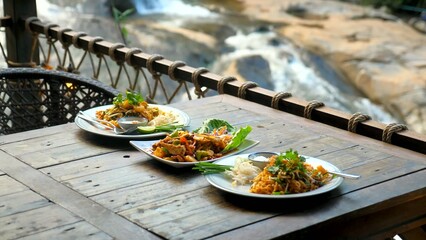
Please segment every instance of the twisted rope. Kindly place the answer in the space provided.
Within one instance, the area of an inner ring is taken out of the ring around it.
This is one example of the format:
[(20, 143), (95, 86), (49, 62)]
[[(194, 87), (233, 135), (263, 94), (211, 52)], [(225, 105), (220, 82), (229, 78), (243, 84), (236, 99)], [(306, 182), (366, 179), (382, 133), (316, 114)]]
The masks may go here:
[(304, 109), (304, 117), (308, 119), (311, 119), (311, 117), (313, 109), (318, 108), (324, 106), (324, 103), (320, 102), (316, 100), (312, 100), (314, 101), (310, 101)]
[(167, 101), (169, 104), (169, 100), (166, 89), (161, 79), (161, 73), (158, 72), (154, 70), (153, 65), (154, 62), (158, 60), (164, 59), (164, 57), (160, 55), (154, 54), (156, 55), (152, 55), (147, 59), (146, 63), (146, 67), (151, 74), (153, 78), (155, 81), (152, 93), (150, 90), (149, 96), (148, 94), (147, 99), (154, 102), (154, 101), (158, 87), (158, 85), (160, 85)]
[(47, 24), (43, 26), (43, 30), (44, 34), (46, 37), (47, 38), (53, 38), (49, 36), (48, 31), (51, 30), (49, 29), (53, 27), (57, 27), (60, 25), (49, 23), (51, 24)]
[(279, 103), (281, 99), (291, 97), (292, 95), (291, 93), (287, 92), (278, 92), (278, 93), (274, 95), (271, 101), (271, 107), (275, 109), (279, 109)]
[(391, 139), (393, 134), (397, 132), (402, 132), (400, 131), (408, 130), (408, 128), (406, 125), (402, 124), (395, 123), (391, 123), (387, 125), (383, 131), (382, 136), (382, 141), (383, 141), (387, 143), (391, 143)]
[(161, 76), (161, 73), (158, 72), (154, 70), (153, 65), (154, 62), (158, 60), (164, 59), (164, 57), (160, 55), (156, 55), (156, 54), (149, 57), (146, 62), (146, 67), (151, 74), (152, 76), (157, 77)]
[(98, 36), (94, 37), (89, 41), (88, 46), (88, 51), (91, 53), (96, 54), (95, 50), (94, 49), (94, 45), (97, 41), (98, 42), (105, 40), (101, 37)]
[(114, 43), (113, 46), (112, 44), (108, 50), (108, 56), (114, 61), (120, 64), (121, 64), (125, 61), (122, 61), (118, 62), (115, 55), (115, 52), (117, 49), (125, 47), (125, 45), (121, 43)]
[(128, 65), (133, 66), (132, 62), (131, 61), (131, 56), (135, 54), (143, 52), (142, 51), (142, 50), (138, 48), (130, 48), (132, 49), (128, 49), (130, 50), (126, 52), (125, 56), (125, 60)]
[(64, 42), (63, 38), (63, 34), (66, 32), (69, 32), (73, 30), (69, 28), (63, 28), (59, 30), (58, 33), (58, 39), (60, 42), (64, 47), (65, 48), (69, 46), (71, 44), (69, 43)]
[(228, 82), (234, 81), (237, 80), (235, 77), (231, 76), (227, 76), (222, 78), (220, 78), (222, 79), (218, 81), (217, 86), (217, 90), (218, 94), (224, 94), (224, 85)]
[(209, 72), (209, 70), (205, 68), (202, 67), (197, 69), (192, 73), (191, 80), (194, 85), (195, 89), (195, 91), (194, 91), (198, 98), (203, 97), (208, 90), (208, 88), (207, 88), (204, 90), (202, 90), (200, 84), (198, 83), (198, 79), (200, 75), (205, 73)]
[(359, 113), (354, 113), (351, 117), (348, 122), (347, 130), (351, 132), (356, 133), (356, 130), (358, 123), (363, 122), (369, 120), (371, 120), (371, 117), (368, 115), (362, 114), (358, 112)]
[(179, 85), (178, 86), (170, 97), (169, 101), (170, 101), (175, 97), (182, 86), (183, 85), (184, 87), (189, 100), (192, 100), (192, 96), (191, 95), (188, 87), (186, 81), (182, 80), (178, 80), (176, 76), (175, 75), (175, 71), (178, 67), (182, 67), (186, 65), (186, 63), (182, 61), (175, 61), (169, 66), (168, 71), (168, 75), (171, 80), (178, 81), (179, 83)]
[(169, 76), (171, 80), (177, 81), (177, 79), (175, 75), (175, 70), (179, 67), (181, 67), (186, 65), (186, 63), (182, 61), (175, 61), (169, 66), (168, 71), (168, 76)]
[(257, 83), (250, 81), (246, 82), (244, 82), (238, 89), (237, 97), (238, 96), (240, 98), (245, 99), (247, 89), (250, 88), (257, 87), (258, 85)]
[(25, 27), (26, 31), (27, 31), (33, 34), (37, 34), (39, 33), (35, 33), (31, 30), (30, 25), (31, 23), (36, 21), (40, 22), (40, 21), (37, 17), (33, 16), (34, 17), (28, 17), (25, 21)]
[(79, 32), (75, 34), (72, 37), (72, 43), (75, 48), (79, 49), (81, 48), (78, 43), (78, 40), (80, 37), (87, 36), (87, 33), (83, 32)]

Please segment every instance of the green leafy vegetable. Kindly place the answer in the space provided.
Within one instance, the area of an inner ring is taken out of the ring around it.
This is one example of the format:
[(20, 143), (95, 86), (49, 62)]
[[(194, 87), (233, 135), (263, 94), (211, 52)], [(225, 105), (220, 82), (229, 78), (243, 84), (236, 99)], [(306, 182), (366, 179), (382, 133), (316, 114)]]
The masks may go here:
[(127, 91), (126, 93), (126, 97), (124, 97), (120, 92), (113, 100), (113, 104), (116, 105), (122, 104), (126, 99), (131, 105), (138, 105), (139, 103), (144, 101), (144, 98), (138, 93)]
[(246, 127), (240, 129), (233, 133), (233, 136), (231, 141), (222, 151), (223, 153), (231, 151), (237, 148), (245, 139), (252, 129), (250, 126), (246, 126)]
[(198, 133), (209, 133), (213, 131), (214, 129), (218, 129), (221, 127), (226, 126), (229, 133), (233, 133), (235, 130), (235, 128), (230, 124), (227, 121), (219, 119), (208, 119), (204, 121), (202, 126), (194, 130), (193, 132)]
[(237, 148), (245, 139), (252, 129), (249, 125), (243, 128), (241, 128), (236, 131), (236, 128), (230, 124), (226, 121), (221, 119), (208, 119), (204, 121), (202, 126), (193, 131), (193, 132), (198, 133), (209, 133), (213, 132), (213, 130), (226, 126), (227, 130), (228, 133), (232, 133), (233, 135), (231, 142), (221, 151), (224, 153), (231, 151)]
[(211, 174), (225, 172), (223, 171), (229, 170), (233, 167), (232, 166), (226, 165), (221, 165), (213, 163), (207, 162), (199, 162), (195, 164), (195, 166), (191, 169), (200, 171), (203, 174)]

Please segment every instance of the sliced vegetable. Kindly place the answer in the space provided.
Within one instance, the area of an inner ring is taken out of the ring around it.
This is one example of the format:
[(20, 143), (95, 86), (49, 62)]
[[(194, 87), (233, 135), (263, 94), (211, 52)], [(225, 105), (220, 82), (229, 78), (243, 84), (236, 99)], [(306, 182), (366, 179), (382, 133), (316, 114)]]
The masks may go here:
[(142, 126), (138, 127), (138, 131), (145, 134), (157, 132), (172, 132), (179, 129), (181, 129), (185, 126), (182, 124), (173, 123), (169, 123), (167, 124), (156, 126)]
[(139, 132), (144, 133), (151, 133), (155, 132), (156, 127), (154, 126), (139, 126), (138, 129)]
[(247, 126), (243, 128), (241, 128), (235, 132), (233, 134), (232, 140), (228, 144), (222, 151), (222, 153), (225, 153), (231, 151), (235, 149), (244, 141), (247, 136), (251, 131), (252, 130), (251, 126)]
[(207, 162), (199, 162), (195, 164), (195, 166), (191, 169), (200, 171), (203, 174), (211, 174), (225, 172), (223, 171), (229, 170), (233, 167), (232, 166), (226, 165), (221, 165), (213, 163)]

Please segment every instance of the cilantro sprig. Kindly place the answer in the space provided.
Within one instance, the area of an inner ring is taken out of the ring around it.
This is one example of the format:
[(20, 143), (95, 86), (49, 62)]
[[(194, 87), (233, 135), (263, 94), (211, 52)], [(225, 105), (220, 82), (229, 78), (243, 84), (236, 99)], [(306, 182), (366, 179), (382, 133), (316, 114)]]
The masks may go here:
[(268, 170), (271, 174), (276, 175), (281, 171), (287, 173), (293, 172), (295, 171), (306, 172), (306, 167), (305, 169), (304, 162), (306, 161), (305, 157), (301, 156), (297, 151), (290, 149), (285, 152), (286, 153), (281, 153), (276, 159), (274, 165), (269, 167)]
[(134, 105), (139, 105), (139, 103), (144, 101), (144, 98), (138, 93), (133, 92), (129, 91), (126, 91), (126, 96), (122, 96), (124, 95), (120, 93), (115, 97), (114, 96), (113, 103), (115, 105), (119, 105), (123, 103), (127, 100), (129, 104)]

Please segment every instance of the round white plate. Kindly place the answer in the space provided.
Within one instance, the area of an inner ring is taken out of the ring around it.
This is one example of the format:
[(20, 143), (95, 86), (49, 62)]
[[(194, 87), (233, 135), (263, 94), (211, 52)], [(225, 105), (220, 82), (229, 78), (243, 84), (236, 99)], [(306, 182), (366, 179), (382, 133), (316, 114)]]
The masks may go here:
[[(139, 134), (119, 135), (115, 134), (112, 130), (104, 129), (90, 123), (81, 118), (77, 115), (75, 119), (75, 122), (77, 126), (86, 131), (96, 134), (111, 137), (127, 139), (144, 139), (164, 136), (168, 133), (164, 132), (158, 132), (147, 134)], [(154, 106), (165, 112), (170, 112), (175, 115), (179, 124), (183, 124), (184, 126), (188, 126), (190, 122), (189, 116), (184, 112), (178, 109), (169, 106), (163, 105), (150, 104), (150, 106)], [(104, 105), (106, 106), (101, 106), (82, 111), (86, 114), (91, 117), (96, 118), (96, 112), (100, 110), (105, 110), (109, 108), (113, 107), (113, 105)]]
[[(152, 145), (158, 141), (156, 140), (152, 141), (130, 141), (130, 144), (140, 151), (150, 156), (156, 160), (163, 163), (177, 168), (190, 167), (194, 166), (197, 162), (176, 162), (163, 159), (154, 155), (153, 152)], [(211, 162), (228, 157), (232, 155), (240, 153), (254, 146), (260, 142), (258, 141), (252, 141), (254, 140), (245, 139), (237, 149), (231, 152), (220, 158), (204, 161), (202, 162)]]
[[(250, 184), (244, 185), (232, 186), (232, 179), (223, 174), (209, 174), (205, 176), (208, 182), (215, 187), (224, 191), (235, 194), (249, 197), (262, 198), (284, 199), (289, 198), (296, 198), (312, 196), (321, 194), (332, 190), (338, 187), (343, 181), (343, 177), (334, 177), (330, 182), (323, 186), (319, 188), (312, 191), (301, 193), (290, 194), (282, 195), (270, 195), (253, 193), (249, 192)], [(334, 171), (339, 172), (341, 171), (335, 166), (328, 162), (318, 159), (312, 157), (304, 156), (306, 158), (306, 162), (310, 164), (315, 167), (321, 164), (326, 170), (330, 170)], [(243, 154), (239, 155), (235, 155), (221, 159), (213, 163), (224, 165), (229, 165), (233, 166), (237, 157), (247, 158), (249, 154)]]

